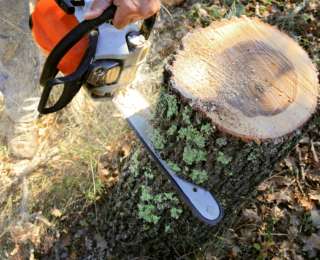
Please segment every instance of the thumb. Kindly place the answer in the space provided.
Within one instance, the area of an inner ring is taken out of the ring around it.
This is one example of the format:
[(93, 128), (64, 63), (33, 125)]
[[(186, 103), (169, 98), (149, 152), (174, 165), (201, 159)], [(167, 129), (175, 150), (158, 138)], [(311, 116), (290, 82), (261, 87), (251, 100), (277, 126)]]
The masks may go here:
[(88, 20), (93, 19), (101, 15), (104, 11), (105, 10), (112, 4), (112, 0), (94, 0), (94, 1), (91, 6), (90, 10), (85, 13), (85, 17), (84, 18)]

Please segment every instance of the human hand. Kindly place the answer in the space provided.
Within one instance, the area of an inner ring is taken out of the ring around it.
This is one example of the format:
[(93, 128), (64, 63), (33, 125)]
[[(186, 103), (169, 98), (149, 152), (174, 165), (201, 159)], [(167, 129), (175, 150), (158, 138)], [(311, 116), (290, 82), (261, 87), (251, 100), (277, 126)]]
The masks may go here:
[(115, 16), (113, 20), (113, 24), (117, 29), (121, 29), (131, 23), (148, 18), (157, 13), (160, 9), (160, 0), (94, 0), (90, 10), (85, 14), (85, 19), (93, 19), (101, 15), (105, 9), (107, 9), (112, 3), (117, 6), (117, 10)]

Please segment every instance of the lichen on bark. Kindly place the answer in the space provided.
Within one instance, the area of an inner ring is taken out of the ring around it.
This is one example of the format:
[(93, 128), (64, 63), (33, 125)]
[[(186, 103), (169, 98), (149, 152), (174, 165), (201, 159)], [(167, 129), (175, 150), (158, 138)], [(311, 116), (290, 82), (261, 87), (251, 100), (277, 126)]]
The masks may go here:
[(225, 216), (222, 222), (216, 227), (209, 227), (202, 223), (191, 214), (190, 209), (181, 203), (175, 191), (165, 175), (161, 173), (141, 145), (137, 145), (136, 150), (121, 168), (122, 173), (118, 184), (109, 193), (106, 200), (101, 207), (103, 219), (103, 230), (108, 246), (109, 255), (143, 255), (149, 252), (157, 252), (157, 257), (170, 257), (174, 251), (181, 253), (189, 251), (193, 248), (198, 248), (206, 242), (216, 240), (218, 245), (218, 236), (230, 227), (242, 207), (254, 192), (259, 183), (272, 175), (272, 170), (276, 163), (288, 154), (299, 140), (304, 132), (315, 126), (314, 122), (319, 115), (315, 114), (312, 120), (304, 127), (285, 137), (262, 142), (246, 142), (222, 132), (200, 113), (195, 111), (168, 88), (168, 84), (163, 84), (163, 88), (159, 97), (153, 121), (158, 137), (164, 142), (159, 152), (177, 174), (210, 190), (221, 202), (225, 211)]

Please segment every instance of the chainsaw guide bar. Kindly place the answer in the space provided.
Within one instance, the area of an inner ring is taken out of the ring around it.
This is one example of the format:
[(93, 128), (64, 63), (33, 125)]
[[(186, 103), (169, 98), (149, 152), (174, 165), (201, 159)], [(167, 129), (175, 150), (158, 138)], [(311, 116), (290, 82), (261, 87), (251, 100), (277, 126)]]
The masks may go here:
[[(216, 225), (222, 218), (222, 210), (219, 204), (210, 192), (177, 176), (174, 172), (160, 156), (155, 149), (151, 141), (152, 127), (150, 123), (150, 117), (149, 104), (138, 91), (127, 87), (132, 84), (141, 65), (145, 61), (150, 45), (149, 38), (156, 19), (156, 15), (144, 20), (140, 28), (137, 24), (132, 24), (119, 31), (106, 22), (113, 18), (117, 7), (113, 4), (105, 10), (100, 17), (90, 20), (84, 20), (85, 10), (92, 4), (93, 0), (78, 1), (46, 0), (38, 3), (30, 19), (33, 36), (38, 45), (50, 52), (41, 74), (40, 83), (44, 87), (38, 107), (39, 114), (47, 114), (56, 112), (67, 106), (78, 92), (83, 85), (93, 97), (107, 97), (114, 96), (113, 101), (137, 135), (162, 172), (166, 174), (185, 202), (200, 220), (210, 225)], [(47, 38), (52, 35), (51, 31), (52, 25), (62, 27), (66, 32), (65, 36), (59, 34), (52, 38), (51, 46), (46, 46)], [(49, 101), (53, 89), (59, 85), (63, 85), (63, 92), (57, 101), (53, 104)], [(65, 77), (59, 77), (59, 71), (63, 73)], [(123, 88), (124, 92), (115, 93)], [(70, 16), (69, 11), (75, 13)], [(66, 19), (70, 23), (65, 23)], [(83, 42), (83, 38), (88, 40)], [(82, 59), (78, 60), (81, 55)], [(70, 11), (67, 7), (71, 7)]]
[(153, 129), (150, 123), (150, 115), (149, 104), (142, 95), (137, 90), (129, 89), (126, 92), (117, 94), (113, 99), (114, 103), (123, 116), (127, 121), (151, 156), (163, 173), (165, 173), (175, 188), (179, 193), (184, 202), (190, 207), (195, 216), (199, 218), (202, 221), (209, 225), (215, 225), (222, 219), (223, 211), (218, 202), (210, 192), (177, 176), (173, 170), (169, 166), (160, 156), (153, 146), (151, 139)]

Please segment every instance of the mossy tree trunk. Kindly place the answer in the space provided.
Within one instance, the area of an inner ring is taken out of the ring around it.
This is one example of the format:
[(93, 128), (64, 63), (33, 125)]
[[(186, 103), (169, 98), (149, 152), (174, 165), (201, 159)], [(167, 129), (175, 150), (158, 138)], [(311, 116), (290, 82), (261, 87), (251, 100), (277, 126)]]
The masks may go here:
[[(314, 67), (305, 54), (293, 41), (276, 30), (259, 22), (243, 18), (232, 22), (221, 22), (215, 28), (211, 26), (189, 35), (183, 46), (166, 70), (164, 86), (159, 98), (154, 118), (154, 145), (177, 174), (210, 190), (222, 204), (226, 215), (216, 227), (210, 227), (200, 222), (180, 200), (165, 175), (158, 171), (154, 163), (140, 145), (135, 150), (122, 166), (119, 181), (100, 206), (101, 211), (102, 231), (108, 244), (106, 250), (108, 255), (127, 256), (152, 256), (156, 258), (180, 256), (203, 247), (208, 240), (214, 241), (219, 248), (219, 235), (230, 227), (244, 204), (262, 181), (271, 176), (274, 166), (292, 150), (305, 132), (316, 126), (320, 111), (315, 112), (317, 102), (318, 84)], [(294, 57), (284, 48), (277, 49), (276, 42), (287, 42), (295, 51)], [(238, 58), (237, 62), (229, 64), (229, 53)], [(215, 53), (213, 45), (227, 48)], [(230, 33), (243, 40), (239, 45)], [(223, 28), (227, 28), (225, 37), (221, 37)], [(301, 60), (305, 68), (298, 65)], [(260, 30), (267, 30), (262, 33), (255, 33)], [(234, 30), (229, 29), (234, 22)], [(214, 34), (219, 29), (218, 36)], [(217, 60), (220, 67), (216, 67)], [(229, 40), (228, 45), (224, 40)]]
[[(154, 163), (141, 146), (137, 146), (135, 151), (123, 166), (119, 182), (107, 196), (101, 207), (103, 219), (102, 231), (108, 244), (108, 254), (113, 255), (133, 257), (140, 256), (166, 257), (182, 255), (202, 247), (207, 241), (216, 239), (217, 247), (221, 241), (217, 237), (231, 226), (244, 204), (254, 193), (256, 187), (264, 180), (272, 175), (272, 170), (277, 162), (286, 156), (293, 149), (304, 133), (312, 127), (316, 127), (314, 120), (318, 118), (319, 113), (303, 128), (294, 132), (288, 136), (259, 144), (255, 141), (245, 142), (224, 133), (216, 129), (209, 129), (210, 122), (199, 113), (192, 110), (189, 105), (181, 103), (176, 96), (164, 90), (160, 98), (155, 118), (162, 118), (155, 122), (157, 134), (157, 145), (161, 148), (163, 156), (180, 175), (209, 189), (223, 205), (225, 213), (223, 220), (216, 227), (210, 227), (202, 223), (191, 214), (190, 209), (180, 202), (172, 186), (164, 175), (158, 171)], [(189, 132), (194, 138), (185, 137), (184, 132)], [(188, 156), (189, 146), (195, 155)]]

